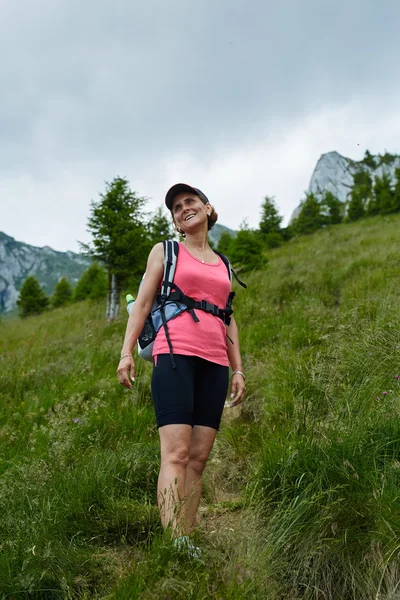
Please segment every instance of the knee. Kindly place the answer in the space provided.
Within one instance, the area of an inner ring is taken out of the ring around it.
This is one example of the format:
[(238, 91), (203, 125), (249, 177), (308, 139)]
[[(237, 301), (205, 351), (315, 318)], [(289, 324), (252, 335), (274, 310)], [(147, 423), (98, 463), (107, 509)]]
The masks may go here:
[(209, 456), (209, 453), (200, 449), (195, 450), (197, 451), (191, 451), (189, 455), (189, 465), (198, 475), (202, 474), (206, 466), (207, 461)]
[(163, 458), (163, 462), (176, 467), (186, 468), (188, 464), (189, 460), (189, 447), (185, 444), (180, 444), (168, 449), (164, 454)]

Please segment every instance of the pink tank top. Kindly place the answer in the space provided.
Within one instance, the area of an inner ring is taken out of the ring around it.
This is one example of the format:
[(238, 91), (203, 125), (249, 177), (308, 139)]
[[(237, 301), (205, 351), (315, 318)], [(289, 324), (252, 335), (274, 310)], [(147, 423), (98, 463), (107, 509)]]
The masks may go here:
[[(200, 322), (195, 322), (189, 312), (185, 311), (180, 315), (168, 322), (168, 329), (174, 354), (197, 356), (206, 360), (225, 366), (229, 365), (227, 354), (226, 327), (220, 318), (201, 310), (194, 310)], [(174, 281), (183, 293), (199, 301), (205, 300), (221, 308), (225, 308), (231, 285), (226, 266), (219, 256), (216, 264), (205, 263), (191, 255), (180, 242), (179, 252)], [(169, 354), (170, 350), (166, 338), (164, 329), (162, 326), (156, 337), (153, 348), (153, 356), (160, 354)]]

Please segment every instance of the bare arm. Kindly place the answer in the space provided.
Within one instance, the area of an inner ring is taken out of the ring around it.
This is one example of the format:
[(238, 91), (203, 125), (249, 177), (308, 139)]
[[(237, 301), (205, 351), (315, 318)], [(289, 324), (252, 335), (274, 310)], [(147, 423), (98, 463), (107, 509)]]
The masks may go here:
[[(228, 339), (228, 358), (233, 371), (239, 371), (243, 372), (243, 368), (240, 350), (240, 345), (239, 341), (238, 328), (235, 320), (232, 314), (230, 323), (227, 327), (227, 335), (231, 338), (232, 342)], [(245, 381), (243, 375), (237, 374), (232, 376), (231, 391), (231, 407), (243, 401), (245, 390)]]
[(149, 255), (147, 263), (146, 272), (139, 294), (135, 302), (128, 320), (121, 356), (126, 356), (120, 360), (117, 372), (119, 382), (130, 390), (133, 386), (129, 380), (129, 376), (133, 381), (135, 376), (134, 363), (132, 355), (133, 349), (142, 330), (146, 319), (150, 312), (155, 295), (163, 275), (163, 245), (160, 243), (154, 246)]

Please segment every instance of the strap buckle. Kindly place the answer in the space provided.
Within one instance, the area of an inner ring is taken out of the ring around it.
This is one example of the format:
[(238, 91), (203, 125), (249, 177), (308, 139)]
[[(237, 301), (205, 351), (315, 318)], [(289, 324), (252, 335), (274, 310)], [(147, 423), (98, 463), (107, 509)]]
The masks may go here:
[(205, 300), (201, 300), (200, 302), (200, 306), (201, 310), (203, 310), (212, 314), (216, 316), (219, 316), (219, 307)]

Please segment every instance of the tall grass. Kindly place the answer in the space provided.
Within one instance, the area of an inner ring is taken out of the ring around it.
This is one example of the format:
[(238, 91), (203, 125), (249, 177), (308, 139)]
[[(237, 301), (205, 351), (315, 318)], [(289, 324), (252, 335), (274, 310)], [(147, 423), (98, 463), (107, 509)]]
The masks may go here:
[(400, 471), (400, 309), (398, 294), (400, 275), (398, 217), (379, 217), (359, 223), (337, 226), (291, 242), (268, 253), (268, 267), (247, 277), (248, 290), (237, 290), (236, 309), (247, 376), (247, 397), (242, 409), (227, 409), (208, 468), (196, 542), (203, 548), (203, 558), (195, 563), (178, 554), (160, 528), (156, 505), (156, 486), (159, 452), (150, 394), (151, 367), (138, 359), (134, 392), (119, 387), (115, 374), (126, 319), (106, 325), (103, 305), (83, 303), (24, 320), (0, 321), (0, 596), (6, 598), (151, 598), (392, 599), (399, 597)]

